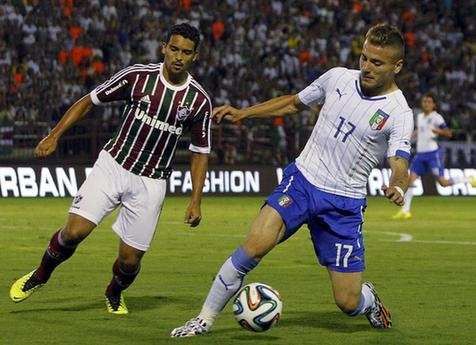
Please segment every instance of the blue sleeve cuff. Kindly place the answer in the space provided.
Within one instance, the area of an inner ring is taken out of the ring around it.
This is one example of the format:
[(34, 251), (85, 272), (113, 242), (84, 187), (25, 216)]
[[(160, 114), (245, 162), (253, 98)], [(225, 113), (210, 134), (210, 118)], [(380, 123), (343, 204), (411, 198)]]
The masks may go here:
[(410, 153), (407, 152), (402, 150), (397, 150), (395, 156), (397, 156), (403, 158), (407, 160), (410, 160), (410, 155), (411, 157)]
[(444, 129), (449, 127), (444, 123), (440, 125), (439, 124), (439, 129)]

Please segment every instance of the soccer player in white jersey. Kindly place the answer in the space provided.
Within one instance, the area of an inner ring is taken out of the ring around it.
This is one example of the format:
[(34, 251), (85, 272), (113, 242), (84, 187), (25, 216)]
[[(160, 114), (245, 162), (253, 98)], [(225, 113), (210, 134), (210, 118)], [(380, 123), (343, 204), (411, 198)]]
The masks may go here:
[(403, 207), (392, 217), (395, 219), (409, 219), (413, 216), (410, 211), (413, 194), (413, 185), (416, 179), (425, 174), (431, 173), (441, 186), (445, 187), (460, 183), (469, 183), (476, 188), (476, 177), (469, 178), (464, 176), (451, 178), (444, 178), (444, 168), (442, 156), (437, 140), (440, 137), (452, 138), (452, 131), (448, 127), (442, 115), (436, 112), (437, 106), (437, 101), (435, 97), (432, 93), (426, 93), (421, 100), (421, 107), (423, 111), (417, 115), (415, 135), (416, 135), (416, 154), (412, 161), (410, 168), (410, 178), (409, 187), (405, 195)]
[(113, 265), (113, 276), (105, 292), (107, 310), (114, 314), (126, 314), (128, 311), (121, 292), (132, 283), (139, 272), (141, 259), (152, 241), (166, 192), (166, 180), (170, 174), (176, 146), (183, 130), (189, 129), (191, 133), (191, 169), (193, 189), (190, 202), (185, 213), (185, 222), (194, 228), (201, 220), (200, 204), (210, 149), (210, 120), (212, 110), (209, 96), (187, 71), (197, 58), (201, 33), (195, 28), (185, 23), (172, 26), (163, 45), (164, 62), (158, 64), (136, 65), (123, 69), (75, 103), (66, 113), (50, 134), (37, 145), (35, 152), (38, 157), (48, 156), (55, 151), (60, 137), (65, 131), (86, 115), (92, 106), (114, 101), (123, 101), (123, 123), (102, 150), (90, 174), (79, 190), (71, 206), (66, 224), (53, 235), (38, 267), (15, 282), (11, 287), (10, 296), (14, 302), (21, 302), (46, 283), (57, 266), (72, 256), (79, 243), (87, 237), (106, 215), (120, 206), (118, 217), (112, 228), (120, 236), (118, 256)]
[(335, 302), (340, 309), (350, 316), (366, 315), (371, 325), (377, 328), (391, 328), (391, 315), (384, 306), (371, 283), (362, 283), (362, 273), (365, 268), (364, 243), (362, 235), (363, 216), (366, 206), (366, 183), (371, 170), (386, 156), (392, 170), (389, 186), (383, 188), (385, 196), (397, 205), (402, 205), (404, 193), (408, 184), (408, 160), (410, 156), (410, 139), (413, 128), (412, 112), (394, 80), (395, 76), (403, 68), (404, 42), (401, 33), (392, 26), (381, 24), (373, 27), (367, 32), (360, 59), (360, 70), (352, 70), (341, 67), (330, 69), (298, 94), (282, 96), (244, 109), (237, 109), (228, 105), (217, 108), (213, 114), (219, 122), (225, 115), (234, 122), (248, 118), (263, 118), (294, 114), (304, 107), (311, 107), (316, 104), (322, 105), (318, 119), (310, 138), (297, 160), (286, 168), (281, 182), (270, 196), (251, 225), (251, 229), (243, 245), (237, 248), (221, 267), (199, 314), (184, 325), (173, 330), (170, 336), (177, 337), (193, 336), (209, 331), (217, 316), (229, 300), (242, 286), (245, 275), (256, 266), (263, 257), (279, 243), (293, 235), (303, 224), (307, 224), (319, 263), (328, 269)]

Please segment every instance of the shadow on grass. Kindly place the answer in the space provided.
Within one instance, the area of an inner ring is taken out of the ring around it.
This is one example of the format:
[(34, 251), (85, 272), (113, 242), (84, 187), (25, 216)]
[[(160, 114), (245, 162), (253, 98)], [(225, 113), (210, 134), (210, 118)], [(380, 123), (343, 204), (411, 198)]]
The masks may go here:
[[(73, 298), (68, 299), (62, 298), (58, 300), (52, 299), (40, 302), (43, 305), (48, 304), (48, 307), (40, 306), (40, 307), (16, 310), (9, 312), (12, 314), (31, 313), (35, 312), (54, 311), (62, 311), (69, 312), (91, 310), (105, 309), (105, 302), (101, 300), (89, 301), (82, 303), (71, 303)], [(187, 299), (183, 299), (169, 296), (125, 296), (125, 300), (129, 309), (132, 311), (137, 310), (146, 310), (157, 309), (164, 305), (175, 304), (185, 304), (189, 303)]]
[(304, 311), (302, 312), (290, 312), (283, 317), (279, 324), (279, 328), (298, 327), (304, 327), (330, 330), (334, 332), (346, 333), (367, 332), (372, 330), (365, 317), (361, 317), (351, 318), (344, 315), (343, 313), (336, 311), (331, 312), (327, 311)]
[[(280, 329), (291, 328), (301, 329), (304, 328), (323, 329), (338, 333), (346, 333), (371, 332), (372, 330), (365, 317), (350, 318), (337, 311), (333, 312), (325, 311), (305, 311), (301, 312), (287, 312), (276, 327)], [(256, 333), (244, 331), (245, 332), (235, 336), (230, 336), (230, 339), (262, 343), (268, 344), (281, 339), (280, 337), (266, 333)], [(231, 327), (214, 329), (210, 335), (217, 334), (237, 333), (239, 327), (237, 324), (236, 327)]]

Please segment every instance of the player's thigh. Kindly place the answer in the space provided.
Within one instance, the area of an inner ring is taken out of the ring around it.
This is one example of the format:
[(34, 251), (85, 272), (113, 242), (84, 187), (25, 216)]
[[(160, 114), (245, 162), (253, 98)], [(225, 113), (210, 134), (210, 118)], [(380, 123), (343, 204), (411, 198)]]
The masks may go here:
[(74, 214), (86, 219), (95, 224), (98, 225), (104, 217), (117, 207), (119, 203), (120, 197), (123, 191), (122, 183), (123, 179), (122, 176), (125, 171), (107, 152), (101, 151), (100, 155), (95, 163), (91, 172), (78, 191), (69, 209), (69, 214)]
[(444, 166), (442, 156), (439, 150), (432, 154), (428, 164), (429, 164), (429, 168), (431, 172), (434, 176), (442, 185), (446, 185), (445, 181), (446, 182), (448, 182), (444, 177)]
[(267, 198), (266, 205), (274, 209), (280, 217), (285, 229), (283, 234), (278, 241), (283, 242), (292, 236), (300, 229), (302, 225), (308, 221), (309, 215), (308, 209), (309, 203), (309, 194), (316, 188), (308, 182), (297, 168), (294, 163), (287, 165), (283, 172), (283, 177), (280, 183)]
[(247, 236), (243, 245), (243, 248), (247, 254), (256, 259), (260, 259), (266, 255), (269, 251), (275, 247), (284, 236), (285, 228), (283, 220), (278, 212), (273, 208), (266, 204), (260, 211), (258, 216), (252, 223), (251, 228)]
[(315, 252), (320, 264), (331, 270), (344, 273), (361, 272), (365, 270), (365, 250), (362, 231), (364, 220), (364, 214), (366, 207), (366, 199), (351, 198), (318, 191), (313, 196), (313, 204), (312, 215), (308, 223)]
[(122, 204), (117, 219), (113, 225), (113, 229), (119, 236), (124, 243), (132, 247), (141, 251), (147, 251), (154, 236), (157, 224), (162, 208), (166, 191), (166, 180), (160, 179), (153, 179), (146, 177), (135, 175), (131, 173), (129, 185), (121, 200)]
[(421, 176), (425, 175), (428, 171), (428, 164), (427, 160), (425, 156), (421, 154), (417, 154), (413, 159), (411, 164), (410, 167), (410, 173), (418, 176)]
[(348, 273), (344, 272), (339, 272), (328, 269), (330, 279), (334, 298), (337, 304), (344, 306), (349, 306), (349, 310), (355, 308), (358, 303), (360, 299), (361, 292), (362, 276), (362, 272), (352, 272)]

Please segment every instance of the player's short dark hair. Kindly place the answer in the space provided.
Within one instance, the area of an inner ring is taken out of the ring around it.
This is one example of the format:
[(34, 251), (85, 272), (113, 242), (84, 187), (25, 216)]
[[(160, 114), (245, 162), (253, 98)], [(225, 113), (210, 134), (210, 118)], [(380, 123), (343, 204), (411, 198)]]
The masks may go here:
[(423, 94), (422, 99), (425, 98), (431, 98), (433, 101), (435, 105), (435, 109), (438, 108), (438, 103), (436, 95), (432, 92), (425, 92), (427, 93)]
[(200, 31), (196, 28), (186, 23), (180, 23), (182, 24), (177, 24), (172, 26), (169, 30), (166, 36), (166, 42), (170, 42), (169, 41), (172, 35), (179, 35), (192, 41), (195, 43), (195, 49), (196, 51), (200, 43)]
[(370, 28), (366, 34), (365, 39), (370, 43), (378, 46), (385, 47), (389, 46), (397, 49), (398, 53), (397, 59), (403, 59), (405, 54), (405, 42), (403, 36), (399, 30), (395, 27), (391, 25), (387, 24), (377, 24)]

